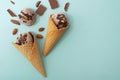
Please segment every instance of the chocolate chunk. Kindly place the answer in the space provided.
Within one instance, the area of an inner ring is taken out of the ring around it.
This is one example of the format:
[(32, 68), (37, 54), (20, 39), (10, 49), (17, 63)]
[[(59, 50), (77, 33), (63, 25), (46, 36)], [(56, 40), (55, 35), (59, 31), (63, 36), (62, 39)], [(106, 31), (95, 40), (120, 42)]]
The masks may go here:
[(36, 36), (38, 39), (42, 39), (43, 37), (41, 34), (37, 34)]
[(41, 16), (43, 15), (46, 10), (46, 7), (42, 5), (40, 5), (36, 11), (37, 14)]
[(9, 9), (7, 10), (9, 14), (13, 17), (16, 17), (16, 14), (11, 10)]
[(21, 19), (22, 17), (19, 13), (18, 17)]
[(59, 5), (57, 1), (58, 0), (49, 0), (49, 2), (52, 10), (53, 9), (60, 7), (59, 6)]
[(18, 31), (18, 29), (16, 27), (14, 30), (13, 28), (12, 34), (15, 35)]
[[(21, 12), (25, 17), (27, 20), (32, 20), (32, 15), (27, 14), (22, 11)], [(19, 15), (19, 19), (20, 17), (22, 15)]]
[(27, 23), (27, 21), (22, 21), (25, 23)]
[(32, 37), (34, 43), (34, 37), (32, 33), (31, 32), (28, 32)]
[(14, 24), (20, 25), (20, 22), (16, 20), (11, 19), (13, 20), (10, 21)]
[(14, 4), (16, 3), (11, 0), (9, 1), (13, 4)]
[(36, 7), (40, 7), (39, 6), (41, 2), (42, 1), (38, 1), (36, 4)]
[(71, 3), (67, 2), (64, 7), (64, 10), (67, 11), (69, 7), (70, 4)]
[(44, 31), (45, 28), (42, 27), (40, 28), (39, 29), (40, 32)]

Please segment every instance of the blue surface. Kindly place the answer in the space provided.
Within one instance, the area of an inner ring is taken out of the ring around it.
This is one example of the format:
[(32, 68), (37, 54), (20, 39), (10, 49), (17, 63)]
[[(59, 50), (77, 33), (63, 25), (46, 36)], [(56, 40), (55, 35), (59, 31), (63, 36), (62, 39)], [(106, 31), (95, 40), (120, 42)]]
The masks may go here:
[[(35, 5), (36, 1), (38, 0), (14, 0), (16, 4), (12, 5), (9, 1), (10, 0), (1, 0), (0, 3), (0, 46), (0, 80), (120, 80), (120, 0), (67, 0), (70, 2), (70, 6), (68, 12), (66, 13), (69, 19), (71, 25), (70, 27), (62, 37), (60, 40), (51, 52), (47, 57), (42, 56), (42, 58), (44, 62), (47, 75), (47, 78), (43, 78), (31, 65), (13, 46), (11, 43), (15, 41), (16, 38), (20, 33), (28, 31), (32, 31), (37, 34), (38, 33), (38, 28), (42, 26), (46, 28), (45, 32), (40, 33), (44, 35), (44, 39), (40, 40), (38, 40), (41, 53), (43, 47), (46, 31), (47, 30), (48, 16), (53, 13), (60, 12), (64, 12), (63, 7), (64, 9), (64, 4), (68, 1), (66, 0), (58, 0), (60, 5), (60, 7), (54, 10), (51, 10), (49, 5), (48, 0), (42, 0), (42, 4), (44, 4), (47, 8), (47, 10), (44, 15), (40, 17), (38, 15), (37, 21), (34, 26), (28, 27), (27, 27), (23, 25), (18, 26), (11, 23), (10, 24), (10, 19), (16, 19), (18, 18), (13, 18), (8, 14), (6, 10), (9, 8), (12, 9), (17, 15), (20, 11), (20, 10), (27, 7), (36, 10)], [(14, 36), (11, 33), (14, 28), (18, 28), (19, 30), (18, 34)]]

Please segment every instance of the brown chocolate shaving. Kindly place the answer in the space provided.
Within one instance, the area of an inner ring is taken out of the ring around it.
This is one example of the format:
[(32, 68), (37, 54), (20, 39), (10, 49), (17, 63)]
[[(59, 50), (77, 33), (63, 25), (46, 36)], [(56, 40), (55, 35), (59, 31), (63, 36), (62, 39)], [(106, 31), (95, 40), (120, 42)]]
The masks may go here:
[(60, 7), (59, 6), (59, 5), (57, 1), (58, 0), (49, 0), (49, 2), (52, 10), (53, 9)]
[(16, 17), (16, 14), (10, 9), (7, 10), (7, 11), (12, 17)]
[(14, 3), (12, 0), (9, 1), (14, 5), (15, 5), (15, 1)]
[(15, 35), (18, 31), (18, 29), (16, 27), (14, 30), (13, 28), (12, 34)]
[(16, 20), (11, 19), (13, 20), (10, 21), (14, 24), (20, 25), (20, 22)]
[(41, 34), (37, 34), (36, 36), (38, 39), (42, 39), (43, 37)]
[(46, 10), (46, 7), (42, 5), (40, 5), (36, 11), (37, 14), (41, 16), (43, 15)]
[(36, 7), (40, 7), (39, 6), (41, 2), (42, 1), (38, 1), (36, 4)]
[(44, 31), (45, 28), (42, 27), (38, 29), (40, 32)]
[(64, 10), (67, 11), (68, 11), (68, 9), (70, 4), (71, 3), (67, 2), (64, 7)]

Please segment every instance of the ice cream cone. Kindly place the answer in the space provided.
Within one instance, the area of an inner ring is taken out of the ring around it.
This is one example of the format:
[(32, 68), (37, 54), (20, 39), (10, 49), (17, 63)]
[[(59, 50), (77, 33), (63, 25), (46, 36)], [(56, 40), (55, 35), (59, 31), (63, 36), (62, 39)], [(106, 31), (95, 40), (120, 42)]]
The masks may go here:
[(36, 39), (34, 35), (32, 34), (34, 37), (34, 42), (30, 42), (20, 45), (19, 45), (15, 43), (13, 43), (13, 44), (17, 50), (21, 52), (30, 62), (42, 75), (44, 77), (46, 77), (46, 73), (45, 73), (43, 64), (40, 56), (38, 47)]
[(49, 17), (48, 26), (46, 37), (44, 45), (43, 54), (45, 57), (47, 55), (54, 46), (59, 39), (68, 27), (68, 26), (63, 27), (65, 28), (58, 29), (56, 25), (54, 23), (51, 17)]

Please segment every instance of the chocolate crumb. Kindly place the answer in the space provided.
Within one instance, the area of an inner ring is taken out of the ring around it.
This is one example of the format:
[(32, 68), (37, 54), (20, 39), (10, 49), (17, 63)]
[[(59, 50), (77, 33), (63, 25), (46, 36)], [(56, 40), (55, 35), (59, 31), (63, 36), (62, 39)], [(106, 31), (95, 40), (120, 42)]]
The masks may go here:
[(14, 24), (20, 25), (20, 22), (16, 20), (11, 19), (13, 20), (10, 21)]
[(27, 21), (22, 21), (25, 23), (27, 23)]
[(37, 30), (41, 32), (44, 31), (45, 28), (42, 27)]
[(14, 3), (12, 0), (9, 1), (14, 5), (15, 5), (15, 1)]
[(67, 11), (69, 7), (70, 4), (71, 3), (67, 2), (64, 7), (64, 10)]
[(7, 10), (7, 11), (12, 17), (16, 17), (16, 14), (10, 9)]
[(52, 10), (53, 9), (60, 7), (59, 6), (59, 5), (57, 1), (58, 0), (49, 0), (49, 2)]
[(43, 15), (46, 10), (46, 7), (42, 5), (40, 5), (36, 11), (37, 14), (41, 16)]
[(38, 39), (42, 39), (43, 37), (41, 34), (37, 34), (36, 36)]
[(13, 28), (12, 34), (15, 35), (18, 31), (18, 29), (16, 27), (14, 30)]
[(21, 19), (22, 17), (19, 13), (18, 17)]
[(38, 1), (36, 4), (36, 7), (40, 7), (39, 6), (41, 2), (42, 1)]

